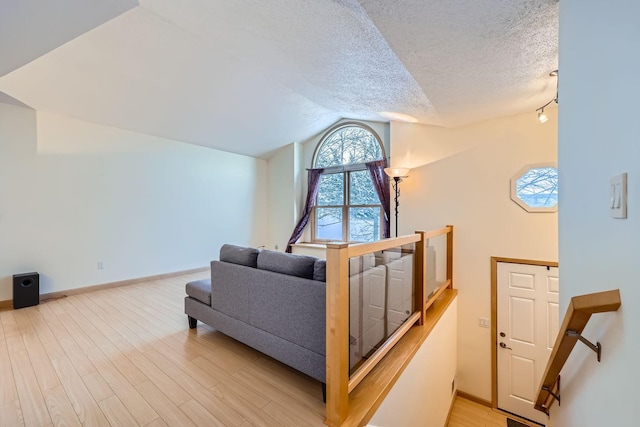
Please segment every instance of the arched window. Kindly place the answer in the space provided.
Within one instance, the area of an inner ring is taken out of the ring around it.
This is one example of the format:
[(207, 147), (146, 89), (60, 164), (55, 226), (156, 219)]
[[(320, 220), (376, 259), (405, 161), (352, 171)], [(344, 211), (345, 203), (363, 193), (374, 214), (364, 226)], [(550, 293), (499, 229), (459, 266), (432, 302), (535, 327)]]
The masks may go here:
[(366, 163), (385, 159), (384, 149), (378, 136), (372, 129), (358, 123), (342, 123), (328, 131), (318, 144), (313, 162), (313, 168), (325, 168), (320, 180), (312, 221), (312, 240), (317, 241), (354, 241), (361, 242), (378, 240), (383, 236), (385, 213), (372, 178), (372, 173), (368, 170)]
[(321, 141), (317, 148), (314, 160), (314, 168), (326, 168), (334, 166), (354, 165), (361, 164), (363, 169), (366, 162), (384, 159), (382, 146), (378, 137), (373, 130), (362, 127), (362, 125), (347, 124), (336, 128), (332, 128)]

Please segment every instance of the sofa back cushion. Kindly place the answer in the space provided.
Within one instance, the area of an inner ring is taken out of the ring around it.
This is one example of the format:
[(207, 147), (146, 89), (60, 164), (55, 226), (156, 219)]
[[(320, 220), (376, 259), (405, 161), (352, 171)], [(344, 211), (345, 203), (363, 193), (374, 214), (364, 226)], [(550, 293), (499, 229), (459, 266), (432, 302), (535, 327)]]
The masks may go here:
[(257, 266), (257, 259), (260, 252), (258, 249), (225, 244), (220, 248), (220, 261), (256, 268)]
[(314, 266), (318, 258), (313, 257), (266, 250), (262, 250), (258, 255), (257, 260), (257, 268), (260, 269), (308, 279), (314, 279)]
[(249, 323), (254, 326), (319, 354), (325, 355), (326, 333), (326, 323), (325, 319), (326, 309), (326, 283), (289, 275), (285, 275), (269, 271), (255, 269), (254, 285), (249, 289)]
[(326, 260), (324, 259), (319, 259), (315, 261), (314, 266), (313, 280), (317, 281), (326, 282)]
[(211, 264), (211, 307), (220, 312), (243, 322), (249, 323), (249, 289), (255, 277), (252, 273), (258, 271), (257, 269), (239, 265), (233, 263), (217, 261), (213, 260)]

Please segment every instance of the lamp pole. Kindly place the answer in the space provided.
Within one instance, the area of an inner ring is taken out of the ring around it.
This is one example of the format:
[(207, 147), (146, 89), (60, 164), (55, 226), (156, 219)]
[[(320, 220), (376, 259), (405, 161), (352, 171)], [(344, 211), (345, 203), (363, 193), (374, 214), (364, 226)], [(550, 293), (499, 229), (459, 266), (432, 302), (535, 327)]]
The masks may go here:
[(398, 210), (399, 204), (399, 187), (398, 185), (402, 178), (398, 176), (394, 176), (396, 177), (393, 177), (394, 182), (393, 180), (392, 186), (395, 192), (395, 237), (398, 237), (398, 216), (399, 208)]
[(409, 172), (409, 168), (403, 168), (385, 168), (384, 171), (387, 176), (393, 179), (392, 186), (395, 192), (395, 229), (396, 239), (398, 236), (398, 232), (399, 192), (399, 183), (402, 182), (402, 179), (407, 177)]

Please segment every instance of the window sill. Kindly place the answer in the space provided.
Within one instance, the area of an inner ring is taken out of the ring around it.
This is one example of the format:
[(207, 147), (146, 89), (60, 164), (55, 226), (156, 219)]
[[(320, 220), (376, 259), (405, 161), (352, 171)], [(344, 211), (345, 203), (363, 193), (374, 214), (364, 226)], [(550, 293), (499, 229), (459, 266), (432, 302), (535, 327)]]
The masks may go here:
[(303, 242), (301, 243), (297, 243), (292, 245), (292, 253), (294, 254), (312, 256), (323, 259), (326, 259), (326, 243), (319, 243)]
[(303, 242), (299, 242), (301, 243), (296, 243), (291, 245), (292, 247), (311, 248), (326, 249), (326, 243), (321, 243)]

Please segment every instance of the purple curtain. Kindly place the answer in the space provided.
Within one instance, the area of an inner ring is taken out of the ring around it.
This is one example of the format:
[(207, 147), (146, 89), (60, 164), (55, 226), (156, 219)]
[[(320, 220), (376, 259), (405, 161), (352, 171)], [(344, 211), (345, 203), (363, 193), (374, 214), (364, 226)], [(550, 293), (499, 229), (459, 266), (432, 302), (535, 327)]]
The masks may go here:
[(308, 169), (308, 192), (303, 214), (295, 228), (288, 242), (286, 249), (286, 253), (291, 253), (293, 244), (302, 236), (304, 229), (308, 223), (314, 207), (315, 205), (318, 192), (320, 179), (322, 173), (325, 169)]
[(366, 163), (366, 166), (370, 173), (374, 187), (384, 210), (384, 221), (383, 234), (382, 238), (390, 238), (390, 199), (389, 178), (383, 169), (387, 167), (387, 162), (385, 158), (384, 160), (380, 160)]

